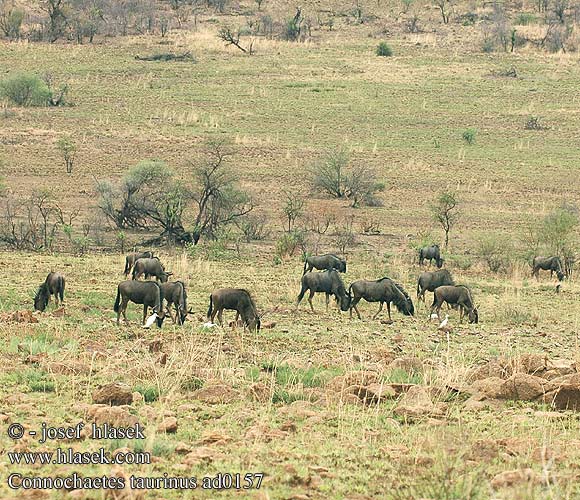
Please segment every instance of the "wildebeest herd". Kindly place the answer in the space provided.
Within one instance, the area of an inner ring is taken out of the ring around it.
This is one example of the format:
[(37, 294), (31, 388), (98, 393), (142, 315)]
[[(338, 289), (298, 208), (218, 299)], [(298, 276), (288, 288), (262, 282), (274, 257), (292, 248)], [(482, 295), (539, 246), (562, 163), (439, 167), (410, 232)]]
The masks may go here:
[[(346, 260), (334, 254), (317, 255), (305, 258), (301, 283), (301, 289), (296, 302), (296, 309), (308, 291), (310, 308), (314, 312), (312, 299), (316, 293), (325, 293), (327, 310), (332, 295), (341, 311), (355, 311), (360, 320), (361, 316), (357, 306), (361, 299), (379, 304), (379, 309), (372, 319), (376, 319), (386, 303), (389, 321), (391, 322), (391, 303), (404, 315), (412, 316), (416, 313), (413, 301), (401, 284), (388, 277), (372, 280), (356, 280), (347, 289), (339, 273), (346, 273), (347, 265)], [(187, 305), (187, 290), (183, 281), (168, 282), (173, 273), (166, 270), (159, 258), (150, 251), (129, 253), (125, 259), (124, 275), (133, 277), (118, 284), (116, 299), (113, 307), (119, 325), (121, 314), (127, 322), (126, 311), (129, 301), (143, 306), (143, 323), (146, 324), (148, 309), (153, 311), (152, 319), (160, 328), (167, 314), (176, 324), (183, 325), (191, 311)], [(466, 285), (457, 285), (448, 269), (441, 269), (444, 263), (438, 244), (419, 249), (419, 264), (423, 265), (425, 261), (434, 262), (439, 270), (422, 272), (418, 277), (416, 293), (417, 300), (425, 302), (425, 292), (433, 292), (434, 296), (430, 311), (430, 317), (440, 317), (440, 309), (444, 303), (460, 311), (460, 323), (466, 315), (470, 323), (478, 323), (479, 317), (471, 291)], [(220, 325), (224, 308), (236, 311), (236, 324), (240, 316), (245, 327), (252, 331), (260, 330), (260, 315), (251, 294), (243, 288), (220, 288), (210, 293), (207, 319), (213, 323), (216, 316)], [(64, 301), (65, 277), (57, 272), (50, 272), (35, 294), (34, 309), (43, 312), (53, 294), (57, 306)], [(565, 276), (560, 259), (556, 257), (534, 257), (532, 264), (532, 276), (538, 278), (540, 269), (555, 272), (560, 282)], [(140, 276), (146, 281), (139, 281)], [(156, 281), (148, 281), (154, 277)]]

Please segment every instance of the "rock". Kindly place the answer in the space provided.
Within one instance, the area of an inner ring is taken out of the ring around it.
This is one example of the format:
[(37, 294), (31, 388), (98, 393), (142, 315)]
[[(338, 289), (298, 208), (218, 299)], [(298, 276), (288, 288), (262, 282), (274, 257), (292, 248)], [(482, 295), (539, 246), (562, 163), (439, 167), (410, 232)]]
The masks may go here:
[(47, 354), (45, 353), (40, 353), (38, 354), (32, 354), (27, 356), (24, 360), (24, 364), (40, 364), (47, 358)]
[(498, 474), (492, 479), (491, 484), (492, 488), (497, 489), (523, 484), (531, 484), (536, 485), (542, 483), (541, 477), (536, 472), (529, 468), (506, 471)]
[(330, 390), (337, 392), (341, 392), (353, 385), (359, 385), (366, 386), (379, 381), (379, 374), (373, 371), (368, 371), (360, 370), (346, 373), (345, 375), (337, 376), (330, 380), (326, 387)]
[(140, 403), (144, 402), (144, 398), (142, 394), (140, 392), (136, 392), (136, 391), (132, 393), (133, 403)]
[(220, 445), (225, 444), (231, 441), (233, 439), (229, 435), (215, 431), (210, 430), (203, 433), (200, 443), (205, 445), (209, 444), (213, 444)]
[(469, 372), (468, 371), (467, 378), (470, 381), (475, 381), (490, 378), (496, 378), (505, 379), (511, 375), (511, 371), (501, 364), (496, 360), (492, 360), (484, 365), (477, 367)]
[(117, 406), (120, 405), (127, 405), (132, 403), (133, 399), (132, 391), (128, 385), (118, 382), (102, 386), (95, 391), (92, 396), (94, 404), (105, 404)]
[(183, 442), (178, 442), (175, 447), (174, 451), (178, 454), (183, 455), (188, 453), (193, 449), (189, 445)]
[(255, 401), (265, 403), (271, 399), (272, 392), (269, 387), (262, 383), (257, 382), (253, 384), (250, 388), (249, 393), (250, 391), (250, 397)]
[(476, 379), (468, 390), (474, 396), (476, 400), (489, 399), (497, 399), (503, 396), (502, 388), (504, 380), (498, 377), (491, 377), (483, 379)]
[(260, 325), (261, 328), (268, 329), (272, 329), (276, 326), (276, 322), (272, 321), (268, 322), (265, 322)]
[(156, 362), (156, 364), (160, 364), (158, 365), (164, 366), (166, 365), (168, 356), (167, 353), (161, 353), (157, 359)]
[(508, 379), (504, 381), (500, 389), (501, 393), (499, 397), (505, 399), (531, 401), (543, 395), (545, 390), (546, 381), (539, 377), (522, 373), (516, 373)]
[(63, 317), (66, 315), (65, 308), (64, 306), (63, 306), (59, 308), (53, 311), (52, 310), (51, 316), (56, 317)]
[(384, 384), (375, 383), (368, 386), (353, 386), (354, 390), (353, 393), (361, 399), (365, 404), (378, 403), (387, 399), (395, 398), (396, 394), (395, 390), (388, 385)]
[(38, 318), (32, 311), (26, 310), (24, 311), (16, 311), (9, 313), (5, 313), (0, 315), (0, 322), (30, 323), (38, 323)]
[(419, 358), (415, 357), (402, 357), (394, 359), (388, 366), (386, 370), (402, 370), (408, 373), (421, 373), (423, 370), (423, 362)]
[(115, 427), (131, 427), (138, 423), (137, 417), (131, 414), (128, 410), (123, 407), (116, 406), (112, 407), (105, 406), (97, 408), (93, 416), (94, 424), (101, 425), (106, 423)]
[(413, 386), (402, 397), (396, 406), (393, 411), (397, 415), (412, 419), (420, 417), (433, 416), (439, 416), (443, 415), (443, 405), (434, 405), (428, 392), (423, 386)]
[(539, 354), (527, 353), (529, 354), (524, 354), (515, 359), (511, 360), (510, 364), (514, 373), (522, 373), (539, 376), (542, 373), (547, 370), (547, 356), (544, 354)]
[(556, 389), (548, 392), (542, 396), (542, 401), (549, 404), (554, 408), (560, 410), (569, 410), (580, 411), (580, 384), (573, 383), (563, 385)]
[(549, 360), (547, 364), (547, 370), (541, 376), (548, 380), (552, 380), (563, 376), (570, 375), (576, 373), (576, 368), (575, 364), (569, 361), (565, 360)]
[(89, 367), (79, 362), (70, 362), (66, 363), (56, 362), (44, 363), (43, 366), (46, 370), (50, 372), (55, 373), (66, 375), (80, 375), (89, 373), (90, 369)]
[(182, 462), (183, 463), (190, 466), (195, 465), (202, 463), (210, 463), (219, 455), (214, 449), (207, 447), (199, 447), (188, 453), (185, 456)]
[(237, 391), (230, 387), (219, 381), (208, 381), (204, 387), (193, 392), (192, 397), (208, 404), (217, 404), (226, 403), (238, 399), (239, 395)]
[(177, 418), (173, 417), (167, 417), (158, 425), (157, 429), (160, 433), (161, 432), (172, 434), (177, 432), (178, 427), (178, 423)]

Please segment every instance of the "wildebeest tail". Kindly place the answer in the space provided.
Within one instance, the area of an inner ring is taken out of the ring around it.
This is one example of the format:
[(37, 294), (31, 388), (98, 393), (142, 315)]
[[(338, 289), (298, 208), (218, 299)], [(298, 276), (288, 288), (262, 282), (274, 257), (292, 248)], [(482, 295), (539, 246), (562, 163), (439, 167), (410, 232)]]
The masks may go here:
[(126, 277), (129, 273), (130, 269), (130, 260), (128, 256), (126, 256), (126, 261), (124, 270), (124, 274)]
[(60, 278), (59, 276), (59, 283), (58, 290), (60, 301), (62, 302), (64, 298), (65, 283), (65, 279), (61, 276)]
[(114, 305), (114, 312), (118, 313), (119, 311), (120, 301), (120, 297), (121, 293), (120, 292), (120, 288), (118, 287), (116, 299)]
[(207, 318), (209, 319), (211, 315), (213, 307), (213, 298), (211, 293), (209, 299), (209, 307), (207, 313)]
[(306, 257), (304, 262), (303, 273), (303, 277), (306, 273), (306, 272), (308, 264), (308, 257)]

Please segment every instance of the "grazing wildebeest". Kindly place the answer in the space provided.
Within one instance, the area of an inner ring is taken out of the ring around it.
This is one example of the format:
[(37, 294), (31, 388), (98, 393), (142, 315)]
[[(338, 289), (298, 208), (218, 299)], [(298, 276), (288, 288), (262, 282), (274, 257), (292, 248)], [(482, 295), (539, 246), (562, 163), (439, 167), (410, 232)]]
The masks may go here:
[(156, 322), (158, 327), (161, 328), (165, 314), (163, 308), (163, 292), (160, 286), (157, 282), (150, 281), (144, 282), (131, 280), (127, 280), (119, 283), (116, 298), (114, 305), (114, 310), (117, 314), (117, 323), (119, 325), (121, 313), (127, 322), (126, 309), (129, 301), (138, 304), (143, 304), (143, 324), (145, 324), (148, 308), (151, 307), (153, 312), (157, 314)]
[(382, 310), (384, 303), (387, 304), (388, 318), (392, 322), (390, 304), (393, 303), (402, 314), (410, 316), (414, 315), (414, 307), (411, 299), (401, 285), (387, 277), (382, 278), (374, 281), (364, 280), (359, 280), (354, 282), (350, 285), (348, 295), (352, 295), (350, 307), (350, 317), (352, 317), (352, 310), (355, 310), (359, 319), (362, 319), (357, 307), (358, 302), (363, 298), (368, 302), (380, 302), (380, 306), (378, 311), (373, 317), (374, 320)]
[(444, 260), (440, 254), (440, 248), (438, 244), (433, 244), (427, 247), (423, 247), (419, 249), (419, 264), (423, 265), (426, 258), (429, 262), (431, 265), (434, 259), (437, 267), (440, 268), (443, 266)]
[(207, 313), (207, 317), (209, 321), (213, 322), (217, 313), (219, 325), (223, 325), (222, 314), (224, 309), (234, 310), (237, 312), (236, 317), (236, 323), (240, 315), (245, 325), (251, 331), (259, 331), (261, 324), (256, 306), (249, 292), (245, 289), (223, 288), (212, 291), (210, 296), (209, 307)]
[(306, 258), (304, 264), (303, 275), (316, 269), (319, 270), (330, 270), (334, 269), (342, 273), (346, 273), (346, 260), (343, 259), (333, 254), (326, 254), (318, 256), (311, 256)]
[(344, 284), (337, 271), (333, 269), (321, 272), (310, 272), (302, 276), (301, 283), (301, 290), (297, 300), (296, 306), (297, 308), (303, 298), (306, 291), (309, 290), (310, 294), (308, 299), (312, 312), (314, 312), (312, 301), (314, 294), (318, 292), (324, 292), (326, 295), (326, 307), (328, 310), (330, 295), (334, 295), (337, 303), (342, 311), (348, 311), (350, 304), (350, 298), (347, 294)]
[(425, 292), (428, 291), (433, 292), (437, 287), (447, 285), (453, 285), (455, 284), (450, 272), (446, 268), (441, 270), (424, 272), (419, 275), (417, 286), (417, 299), (422, 300), (425, 304)]
[(152, 251), (146, 251), (142, 252), (133, 252), (126, 255), (124, 274), (127, 277), (130, 273), (133, 266), (136, 261), (141, 258), (153, 258), (154, 255)]
[(445, 285), (435, 289), (434, 294), (434, 298), (430, 313), (431, 315), (435, 309), (437, 311), (437, 315), (440, 321), (440, 311), (441, 307), (444, 302), (452, 306), (456, 304), (460, 309), (460, 323), (463, 319), (464, 314), (468, 314), (469, 323), (478, 323), (478, 312), (475, 306), (470, 289), (466, 286), (462, 285)]
[(132, 275), (132, 280), (137, 280), (140, 276), (144, 275), (145, 279), (155, 276), (157, 280), (163, 283), (168, 282), (168, 277), (172, 275), (173, 273), (165, 271), (164, 267), (157, 256), (150, 258), (140, 258), (135, 262)]
[[(174, 282), (167, 282), (160, 285), (162, 290), (164, 299), (167, 303), (166, 312), (171, 316), (173, 323), (177, 322), (178, 324), (183, 325), (187, 315), (193, 311), (187, 309), (187, 292), (184, 283), (180, 281), (176, 281)], [(170, 309), (173, 304), (176, 314), (175, 319), (174, 319)]]
[(556, 256), (551, 257), (534, 257), (532, 264), (533, 269), (532, 271), (532, 275), (539, 279), (539, 270), (550, 270), (550, 276), (552, 277), (555, 271), (559, 281), (563, 281), (565, 276), (560, 258)]
[(38, 311), (44, 311), (48, 304), (51, 295), (54, 295), (56, 307), (59, 305), (59, 297), (61, 303), (64, 301), (65, 279), (63, 275), (57, 272), (50, 272), (47, 276), (45, 282), (40, 285), (34, 297), (34, 309)]

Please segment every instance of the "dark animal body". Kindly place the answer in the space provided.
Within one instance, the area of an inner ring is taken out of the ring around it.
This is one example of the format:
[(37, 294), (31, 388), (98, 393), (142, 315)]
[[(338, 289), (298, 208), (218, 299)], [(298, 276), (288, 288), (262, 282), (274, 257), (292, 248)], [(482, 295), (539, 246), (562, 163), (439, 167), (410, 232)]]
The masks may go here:
[(431, 315), (435, 309), (440, 320), (440, 310), (443, 303), (445, 302), (451, 306), (458, 305), (460, 309), (460, 323), (463, 319), (464, 314), (467, 314), (470, 323), (478, 323), (478, 312), (475, 306), (470, 289), (463, 285), (457, 285), (455, 286), (447, 285), (436, 288), (434, 292), (434, 298), (430, 313)]
[(346, 273), (346, 260), (343, 259), (333, 254), (326, 254), (319, 256), (313, 256), (307, 257), (304, 263), (303, 275), (316, 269), (319, 270), (330, 270), (334, 269), (342, 273)]
[(168, 277), (173, 274), (170, 272), (166, 272), (158, 257), (153, 257), (151, 258), (140, 258), (135, 262), (133, 270), (132, 279), (136, 280), (143, 276), (147, 279), (153, 276), (162, 283), (168, 282)]
[(425, 304), (425, 292), (428, 291), (433, 292), (437, 287), (447, 285), (453, 285), (455, 284), (450, 272), (446, 269), (442, 269), (435, 271), (429, 271), (421, 273), (418, 279), (417, 288), (417, 299), (422, 300)]
[(380, 306), (378, 311), (373, 317), (374, 320), (382, 310), (384, 304), (387, 304), (388, 317), (392, 322), (390, 304), (393, 303), (402, 314), (410, 316), (414, 315), (414, 306), (411, 299), (402, 286), (389, 278), (385, 277), (375, 281), (365, 280), (354, 281), (349, 288), (349, 296), (352, 295), (350, 307), (350, 315), (352, 318), (352, 310), (354, 309), (359, 319), (362, 319), (356, 304), (363, 298), (368, 302), (380, 302)]
[[(170, 282), (162, 283), (160, 286), (163, 293), (163, 297), (167, 304), (166, 311), (171, 317), (173, 322), (176, 322), (181, 325), (185, 322), (186, 317), (191, 311), (187, 309), (187, 292), (184, 283), (180, 281), (176, 281), (174, 282)], [(175, 319), (172, 317), (171, 308), (172, 304), (174, 306), (176, 314)]]
[(345, 286), (337, 271), (333, 269), (321, 272), (310, 272), (302, 276), (301, 283), (301, 290), (298, 297), (296, 306), (297, 308), (303, 298), (305, 293), (309, 290), (310, 294), (308, 298), (312, 312), (314, 312), (312, 300), (316, 292), (322, 292), (326, 294), (326, 308), (328, 309), (329, 300), (331, 295), (334, 296), (342, 311), (346, 311), (349, 309), (350, 299), (346, 292)]
[(439, 268), (443, 267), (444, 259), (441, 258), (439, 245), (433, 243), (433, 245), (426, 247), (421, 248), (419, 251), (419, 264), (422, 265), (424, 264), (424, 260), (428, 259), (431, 265), (434, 260), (437, 267)]
[(233, 310), (237, 311), (236, 318), (236, 322), (240, 315), (245, 325), (251, 331), (260, 331), (260, 320), (256, 306), (249, 292), (245, 289), (225, 288), (213, 290), (210, 296), (209, 307), (207, 313), (207, 317), (209, 321), (213, 322), (217, 313), (219, 324), (223, 326), (223, 320), (222, 315), (224, 309)]
[(559, 281), (563, 280), (565, 276), (560, 258), (556, 256), (550, 257), (534, 257), (532, 264), (532, 275), (539, 279), (539, 271), (542, 270), (550, 271), (550, 276), (552, 277), (554, 272), (555, 272)]
[(124, 275), (127, 276), (129, 275), (136, 261), (141, 258), (153, 258), (154, 256), (153, 251), (147, 251), (143, 252), (133, 252), (126, 255), (125, 264)]
[(121, 313), (127, 322), (126, 309), (129, 301), (134, 303), (143, 305), (143, 325), (145, 323), (149, 306), (157, 316), (156, 320), (158, 328), (161, 328), (165, 314), (163, 308), (163, 291), (158, 283), (151, 281), (144, 282), (131, 280), (127, 280), (119, 283), (116, 298), (114, 305), (114, 310), (117, 314), (117, 324), (119, 324)]
[(54, 295), (56, 305), (59, 306), (59, 298), (62, 304), (64, 297), (65, 283), (65, 279), (63, 275), (57, 272), (50, 272), (47, 276), (44, 283), (39, 286), (34, 298), (34, 309), (40, 311), (44, 311), (48, 304), (51, 295)]

